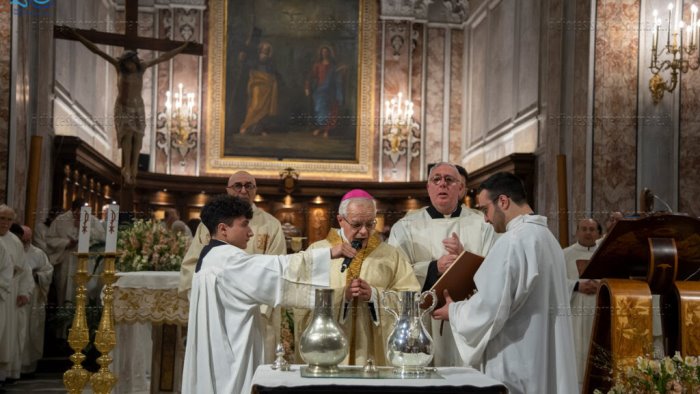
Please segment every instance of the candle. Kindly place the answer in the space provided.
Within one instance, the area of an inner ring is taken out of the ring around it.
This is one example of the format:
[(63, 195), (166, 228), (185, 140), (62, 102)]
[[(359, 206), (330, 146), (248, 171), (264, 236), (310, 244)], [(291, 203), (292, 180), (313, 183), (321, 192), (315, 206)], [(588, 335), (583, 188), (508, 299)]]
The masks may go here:
[(654, 43), (654, 49), (657, 50), (658, 48), (659, 29), (660, 27), (660, 20), (657, 19), (655, 22), (655, 26), (656, 36)]
[(80, 218), (78, 232), (78, 253), (88, 253), (90, 244), (91, 218), (91, 208), (88, 206), (82, 206), (80, 212)]
[(670, 45), (670, 39), (672, 32), (671, 27), (672, 17), (673, 3), (669, 3), (668, 6), (668, 26), (667, 47), (671, 46)]
[(657, 25), (657, 20), (658, 12), (655, 8), (653, 11), (653, 21), (654, 25), (652, 29), (652, 51), (656, 53), (657, 47), (658, 32)]
[(686, 26), (686, 45), (688, 45), (692, 46), (692, 30), (693, 32), (692, 26), (688, 25), (690, 26)]
[(106, 222), (106, 237), (105, 252), (110, 253), (116, 252), (117, 239), (118, 229), (118, 225), (119, 205), (115, 204), (110, 204), (108, 208)]
[(695, 38), (697, 27), (697, 14), (698, 8), (694, 3), (691, 7), (691, 38), (690, 42), (691, 46), (695, 45)]

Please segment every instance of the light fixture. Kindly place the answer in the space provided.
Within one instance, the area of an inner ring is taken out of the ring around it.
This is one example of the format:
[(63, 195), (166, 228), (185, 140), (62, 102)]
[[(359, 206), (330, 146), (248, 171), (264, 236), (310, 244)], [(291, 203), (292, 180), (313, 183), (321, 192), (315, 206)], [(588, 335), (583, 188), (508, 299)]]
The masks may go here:
[[(674, 6), (672, 2), (667, 5), (668, 17), (666, 43), (659, 52), (658, 45), (661, 21), (658, 16), (658, 12), (655, 8), (652, 14), (653, 18), (651, 63), (649, 68), (653, 74), (649, 82), (649, 87), (655, 104), (661, 101), (665, 92), (673, 92), (678, 84), (679, 71), (685, 73), (689, 70), (697, 70), (700, 66), (699, 59), (695, 56), (699, 37), (697, 16), (698, 8), (694, 3), (691, 7), (691, 16), (690, 23), (686, 25), (682, 20), (682, 16), (674, 17), (673, 12)], [(670, 69), (670, 81), (666, 81), (658, 74)], [(663, 55), (671, 56), (665, 60), (658, 60)], [(677, 15), (682, 15), (682, 12), (677, 12)]]
[(195, 94), (186, 92), (184, 86), (181, 82), (178, 86), (178, 91), (173, 94), (167, 90), (164, 106), (164, 111), (157, 114), (157, 146), (165, 151), (166, 156), (170, 155), (171, 147), (180, 153), (182, 159), (180, 165), (184, 167), (186, 163), (185, 158), (191, 149), (197, 146), (197, 139), (198, 117), (195, 107)]
[(413, 120), (413, 104), (410, 100), (404, 99), (400, 91), (398, 96), (385, 102), (385, 109), (383, 125), (384, 129), (383, 146), (383, 153), (389, 156), (395, 167), (401, 156), (406, 154), (410, 151), (411, 156), (416, 158), (420, 153), (420, 125)]

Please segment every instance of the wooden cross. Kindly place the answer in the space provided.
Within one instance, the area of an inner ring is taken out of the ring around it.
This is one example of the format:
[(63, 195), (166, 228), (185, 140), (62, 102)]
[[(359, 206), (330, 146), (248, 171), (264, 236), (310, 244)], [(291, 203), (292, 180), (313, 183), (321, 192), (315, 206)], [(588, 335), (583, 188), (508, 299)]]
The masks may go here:
[[(166, 52), (182, 45), (184, 41), (175, 41), (167, 39), (161, 39), (138, 36), (138, 0), (126, 0), (125, 30), (125, 34), (101, 32), (96, 30), (74, 29), (78, 33), (95, 44), (100, 44), (112, 46), (120, 46), (127, 50), (145, 49)], [(57, 25), (54, 28), (54, 38), (72, 40), (77, 40), (68, 33), (69, 26)], [(202, 56), (203, 56), (203, 45), (200, 43), (192, 43), (181, 53)]]
[[(142, 49), (166, 52), (173, 50), (186, 43), (182, 41), (175, 41), (167, 39), (160, 39), (138, 36), (138, 0), (126, 0), (125, 11), (125, 34), (110, 33), (93, 30), (77, 29), (73, 30), (94, 44), (101, 44), (111, 46), (120, 46), (127, 50), (135, 51), (138, 49)], [(135, 196), (134, 183), (123, 182), (120, 191), (120, 203), (124, 212), (134, 212), (133, 202)], [(57, 24), (54, 28), (54, 38), (59, 39), (78, 40), (70, 31), (71, 27)], [(203, 45), (200, 43), (191, 43), (180, 53), (203, 56)]]

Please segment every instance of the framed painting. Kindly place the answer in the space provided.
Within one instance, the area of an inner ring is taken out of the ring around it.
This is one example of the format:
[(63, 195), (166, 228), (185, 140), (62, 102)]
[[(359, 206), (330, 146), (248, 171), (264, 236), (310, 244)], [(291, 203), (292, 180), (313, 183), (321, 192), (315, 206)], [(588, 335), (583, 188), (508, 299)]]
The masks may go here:
[(372, 179), (375, 118), (374, 98), (376, 63), (377, 2), (373, 0), (328, 0), (321, 2), (302, 0), (232, 0), (210, 2), (208, 97), (206, 134), (204, 138), (207, 173), (229, 173), (233, 170), (246, 170), (260, 176), (277, 176), (284, 168), (292, 167), (306, 178)]

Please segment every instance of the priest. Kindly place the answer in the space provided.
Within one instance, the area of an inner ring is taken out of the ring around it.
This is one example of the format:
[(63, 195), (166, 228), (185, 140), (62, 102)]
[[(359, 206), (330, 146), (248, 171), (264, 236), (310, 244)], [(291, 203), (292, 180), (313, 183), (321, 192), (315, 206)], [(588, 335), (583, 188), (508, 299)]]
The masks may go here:
[[(429, 173), (427, 187), (431, 205), (409, 213), (392, 227), (388, 243), (402, 250), (408, 257), (423, 290), (428, 290), (455, 260), (464, 249), (482, 256), (488, 252), (495, 239), (495, 234), (492, 226), (484, 222), (482, 213), (458, 203), (465, 187), (458, 169), (451, 163), (442, 162), (433, 166)], [(433, 320), (431, 329), (435, 348), (434, 366), (461, 366), (461, 360), (455, 346), (449, 326)]]
[(21, 372), (24, 374), (30, 374), (35, 372), (38, 361), (42, 358), (44, 343), (45, 309), (50, 285), (52, 281), (53, 271), (53, 267), (50, 263), (47, 256), (44, 251), (32, 244), (32, 230), (27, 226), (22, 226), (23, 233), (22, 240), (26, 256), (27, 264), (31, 270), (34, 286), (31, 299), (28, 306), (27, 321), (26, 325), (27, 329), (22, 355), (22, 368)]
[[(380, 295), (384, 290), (405, 291), (420, 291), (420, 286), (410, 264), (399, 250), (381, 240), (375, 231), (376, 223), (376, 206), (373, 198), (367, 191), (356, 189), (347, 193), (342, 197), (337, 216), (340, 229), (332, 228), (325, 239), (312, 244), (309, 249), (334, 247), (346, 242), (355, 242), (359, 252), (352, 261), (340, 259), (331, 260), (330, 287), (335, 289), (334, 312), (349, 341), (349, 353), (343, 363), (347, 365), (364, 365), (369, 358), (373, 359), (376, 365), (386, 365), (385, 352), (385, 344), (393, 328), (394, 318), (385, 312), (385, 306), (381, 303)], [(300, 336), (311, 321), (312, 314), (310, 310), (294, 310), (296, 343), (300, 343)]]
[(22, 233), (21, 227), (13, 222), (17, 217), (14, 209), (4, 204), (0, 204), (0, 247), (5, 250), (7, 260), (12, 266), (12, 274), (9, 289), (9, 293), (4, 296), (4, 302), (0, 304), (4, 310), (0, 310), (0, 315), (4, 321), (4, 331), (0, 340), (0, 381), (9, 380), (15, 380), (20, 378), (23, 347), (26, 334), (26, 317), (28, 313), (28, 304), (32, 296), (33, 282), (30, 269), (27, 263), (22, 244), (15, 232)]
[[(46, 241), (51, 253), (49, 257), (51, 263), (54, 267), (54, 283), (56, 290), (57, 305), (61, 307), (67, 302), (73, 302), (75, 288), (73, 280), (77, 267), (77, 258), (76, 254), (78, 242), (78, 233), (81, 207), (86, 204), (83, 199), (79, 198), (72, 201), (70, 210), (61, 214), (52, 222), (48, 232)], [(92, 215), (90, 221), (90, 244), (104, 242), (106, 234), (104, 226)], [(65, 337), (65, 331), (60, 327), (59, 337)], [(93, 271), (93, 263), (91, 259), (89, 271)]]
[(580, 219), (577, 225), (576, 236), (577, 242), (564, 249), (568, 280), (571, 291), (571, 304), (573, 335), (576, 357), (579, 387), (582, 387), (592, 331), (596, 301), (596, 295), (599, 285), (599, 281), (593, 280), (579, 279), (579, 271), (577, 265), (577, 260), (590, 260), (598, 246), (597, 241), (601, 236), (602, 229), (600, 223), (591, 218)]
[(193, 276), (182, 389), (182, 393), (249, 393), (251, 380), (256, 367), (262, 363), (264, 349), (260, 305), (285, 306), (309, 308), (314, 302), (313, 291), (315, 287), (327, 287), (330, 259), (344, 256), (353, 258), (357, 252), (347, 243), (338, 244), (331, 249), (317, 249), (287, 256), (249, 255), (244, 250), (253, 233), (249, 226), (253, 214), (250, 204), (238, 198), (226, 195), (215, 198), (204, 206), (201, 213), (201, 219), (212, 236), (212, 240), (202, 251)]
[(486, 221), (490, 222), (498, 233), (505, 233), (495, 243), (474, 277), (478, 292), (466, 301), (453, 302), (445, 290), (446, 305), (432, 313), (436, 319), (449, 320), (461, 355), (465, 363), (476, 368), (483, 367), (486, 374), (504, 383), (511, 393), (577, 393), (577, 387), (568, 291), (563, 253), (557, 241), (548, 228), (546, 218), (534, 214), (527, 201), (522, 181), (513, 174), (503, 172), (492, 175), (480, 187), (477, 199)]

